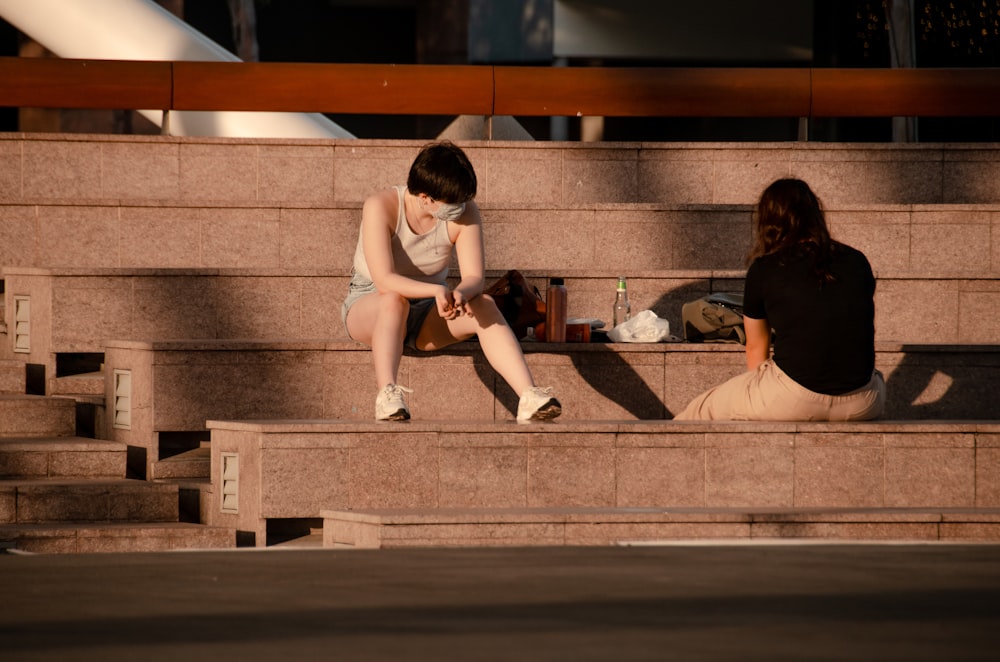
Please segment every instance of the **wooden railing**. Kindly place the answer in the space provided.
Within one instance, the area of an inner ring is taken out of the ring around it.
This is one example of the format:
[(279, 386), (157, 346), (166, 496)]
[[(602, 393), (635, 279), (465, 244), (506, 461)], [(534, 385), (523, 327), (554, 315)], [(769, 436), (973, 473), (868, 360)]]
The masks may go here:
[(730, 117), (1000, 117), (1000, 69), (665, 68), (586, 68), (468, 65), (414, 65), (111, 61), (73, 60), (46, 58), (0, 58), (0, 107), (311, 112), (369, 114), (561, 116)]

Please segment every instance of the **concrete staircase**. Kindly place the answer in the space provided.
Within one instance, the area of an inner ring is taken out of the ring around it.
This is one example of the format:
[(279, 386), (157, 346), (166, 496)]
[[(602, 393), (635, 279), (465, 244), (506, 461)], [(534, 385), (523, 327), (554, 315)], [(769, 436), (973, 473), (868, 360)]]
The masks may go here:
[[(0, 365), (7, 391), (0, 393), (0, 543), (5, 549), (36, 553), (68, 553), (223, 548), (235, 547), (235, 530), (180, 520), (178, 486), (126, 478), (127, 445), (120, 442), (76, 436), (77, 404), (71, 397), (23, 395), (24, 364), (4, 360)], [(19, 368), (22, 394), (8, 392)]]
[[(991, 145), (637, 144), (468, 143), (479, 177), (491, 278), (517, 267), (540, 287), (553, 274), (567, 278), (571, 316), (608, 319), (616, 275), (628, 275), (633, 310), (653, 309), (680, 333), (680, 306), (711, 291), (741, 291), (752, 204), (764, 185), (784, 174), (806, 178), (825, 201), (833, 235), (866, 251), (878, 275), (877, 364), (890, 381), (888, 421), (857, 427), (728, 426), (693, 429), (664, 420), (701, 390), (743, 369), (741, 347), (729, 345), (523, 344), (538, 381), (557, 385), (566, 413), (553, 427), (511, 424), (514, 396), (490, 369), (474, 341), (435, 355), (404, 357), (400, 380), (414, 389), (410, 426), (372, 426), (373, 390), (369, 352), (344, 337), (339, 312), (365, 193), (402, 180), (420, 141), (298, 141), (13, 134), (0, 137), (0, 246), (6, 335), (0, 359), (27, 367), (27, 390), (75, 402), (77, 427), (124, 446), (128, 475), (177, 490), (182, 519), (237, 531), (240, 544), (267, 545), (278, 539), (310, 534), (331, 547), (409, 544), (609, 544), (676, 538), (772, 536), (941, 540), (995, 540), (999, 505), (996, 414), (1000, 409), (1000, 331), (993, 320), (1000, 298), (1000, 189), (1000, 150)], [(743, 476), (774, 461), (784, 474), (764, 489)], [(722, 473), (710, 473), (713, 456), (741, 449)], [(808, 476), (829, 471), (830, 489), (812, 490)], [(563, 486), (578, 483), (605, 491), (568, 494)], [(496, 483), (516, 480), (524, 489), (501, 494)], [(837, 458), (832, 465), (814, 462), (827, 451)]]

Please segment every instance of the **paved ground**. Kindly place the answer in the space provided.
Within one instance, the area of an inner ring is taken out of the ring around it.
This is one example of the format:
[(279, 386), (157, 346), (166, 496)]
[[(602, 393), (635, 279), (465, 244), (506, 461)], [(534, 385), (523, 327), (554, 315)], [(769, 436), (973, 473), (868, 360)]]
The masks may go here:
[(281, 550), (104, 555), (0, 556), (0, 659), (9, 662), (24, 660), (340, 660), (855, 660), (997, 660), (1000, 656), (1000, 546), (773, 545), (375, 551)]

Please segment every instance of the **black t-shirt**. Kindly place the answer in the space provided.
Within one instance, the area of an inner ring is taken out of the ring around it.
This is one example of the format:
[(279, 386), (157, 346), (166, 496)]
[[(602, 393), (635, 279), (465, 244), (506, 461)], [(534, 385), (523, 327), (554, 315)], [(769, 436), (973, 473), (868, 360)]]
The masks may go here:
[(774, 332), (774, 361), (782, 370), (803, 387), (818, 393), (838, 395), (860, 388), (870, 381), (874, 367), (874, 303), (875, 279), (864, 253), (843, 244), (835, 244), (832, 256), (833, 281), (821, 285), (813, 270), (813, 257), (797, 249), (758, 258), (749, 267), (745, 281), (744, 314), (752, 319), (767, 319)]

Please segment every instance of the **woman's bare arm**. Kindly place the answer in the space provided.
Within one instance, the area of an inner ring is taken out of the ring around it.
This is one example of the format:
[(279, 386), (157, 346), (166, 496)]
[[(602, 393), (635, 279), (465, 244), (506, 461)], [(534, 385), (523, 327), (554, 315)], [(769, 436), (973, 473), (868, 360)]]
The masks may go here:
[(457, 228), (457, 234), (454, 238), (461, 281), (455, 289), (456, 301), (466, 302), (480, 295), (485, 287), (484, 244), (482, 223), (478, 207), (474, 202), (470, 201), (467, 205), (466, 210), (462, 217), (450, 225)]
[(437, 297), (444, 288), (439, 285), (418, 281), (398, 274), (395, 270), (391, 247), (392, 233), (395, 229), (398, 210), (396, 192), (391, 190), (375, 194), (366, 199), (362, 213), (362, 237), (365, 259), (373, 281), (380, 292), (394, 292), (406, 298)]
[(762, 363), (770, 357), (771, 331), (769, 322), (765, 319), (756, 319), (744, 316), (744, 327), (746, 335), (746, 361), (748, 370), (753, 371)]

